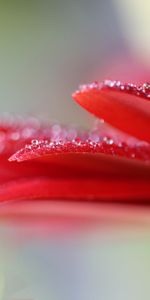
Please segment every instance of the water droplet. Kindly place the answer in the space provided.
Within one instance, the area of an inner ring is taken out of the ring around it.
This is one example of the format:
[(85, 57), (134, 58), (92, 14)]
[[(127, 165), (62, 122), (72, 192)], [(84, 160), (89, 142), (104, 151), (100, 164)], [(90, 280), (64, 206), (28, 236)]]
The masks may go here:
[(150, 83), (147, 82), (142, 85), (142, 86), (144, 90), (150, 90)]
[(117, 81), (116, 84), (117, 87), (120, 87), (121, 83), (120, 81)]
[(113, 86), (114, 88), (115, 82), (116, 81), (109, 80), (105, 80), (104, 83), (104, 85), (112, 88)]
[(32, 148), (32, 146), (30, 145), (25, 145), (25, 149), (27, 150), (31, 150)]
[(126, 89), (125, 88), (124, 85), (121, 85), (120, 88), (122, 90)]
[(107, 143), (105, 144), (112, 145), (114, 143), (113, 139), (112, 139), (108, 137), (104, 137), (103, 140), (105, 142)]
[(38, 145), (39, 143), (39, 141), (37, 140), (33, 140), (31, 141), (32, 145)]

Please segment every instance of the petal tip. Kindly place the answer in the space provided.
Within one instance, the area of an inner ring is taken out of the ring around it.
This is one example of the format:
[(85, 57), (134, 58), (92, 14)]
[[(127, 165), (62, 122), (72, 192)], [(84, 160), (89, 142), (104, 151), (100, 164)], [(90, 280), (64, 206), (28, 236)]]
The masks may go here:
[(8, 158), (8, 161), (11, 162), (18, 161), (17, 156), (16, 158), (16, 154), (14, 154)]

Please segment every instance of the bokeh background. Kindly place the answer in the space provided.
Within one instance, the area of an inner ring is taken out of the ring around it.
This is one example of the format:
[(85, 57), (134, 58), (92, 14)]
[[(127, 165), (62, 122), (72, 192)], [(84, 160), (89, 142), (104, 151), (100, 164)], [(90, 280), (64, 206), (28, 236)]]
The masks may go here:
[[(71, 99), (71, 94), (80, 84), (98, 79), (111, 78), (139, 82), (144, 80), (149, 81), (150, 75), (150, 2), (146, 0), (52, 0), (0, 0), (0, 113), (7, 112), (26, 115), (31, 114), (54, 121), (85, 126), (90, 126), (94, 119), (75, 104)], [(141, 207), (134, 219), (134, 208), (128, 219), (128, 211), (119, 218), (120, 210), (117, 215), (108, 208), (98, 217), (89, 217), (93, 208), (89, 208), (85, 223), (85, 215), (80, 214), (81, 207), (77, 208), (73, 221), (68, 214), (64, 216), (64, 210), (60, 211), (53, 223), (51, 219), (51, 211), (38, 212), (38, 217), (35, 223), (34, 205), (32, 209), (32, 219), (29, 218), (30, 206), (24, 217), (24, 205), (19, 220), (13, 210), (12, 218), (8, 217), (1, 207), (0, 226), (0, 300), (11, 300), (105, 300), (150, 300), (150, 292), (149, 276), (150, 270), (150, 214), (148, 208), (141, 215)], [(58, 222), (58, 218), (62, 213), (63, 217)], [(81, 219), (79, 223), (78, 213)]]
[(0, 112), (9, 112), (25, 114), (28, 113), (41, 116), (52, 120), (57, 121), (82, 125), (86, 125), (91, 120), (89, 116), (74, 104), (71, 98), (72, 92), (76, 90), (79, 84), (108, 77), (126, 80), (143, 80), (143, 76), (148, 80), (150, 64), (149, 56), (150, 46), (150, 20), (149, 18), (150, 8), (149, 0), (95, 0), (91, 1), (87, 0), (54, 0), (29, 0), (23, 1), (15, 0), (1, 1), (0, 6)]

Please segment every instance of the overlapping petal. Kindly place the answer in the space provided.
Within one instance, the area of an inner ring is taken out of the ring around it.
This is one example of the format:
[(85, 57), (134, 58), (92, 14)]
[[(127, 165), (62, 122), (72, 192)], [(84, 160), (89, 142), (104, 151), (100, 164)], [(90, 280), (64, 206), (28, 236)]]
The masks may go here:
[(150, 123), (150, 86), (147, 82), (140, 86), (138, 86), (131, 84), (123, 84), (117, 81), (111, 81), (107, 80), (102, 83), (95, 82), (95, 83), (88, 85), (84, 85), (80, 87), (79, 91), (73, 94), (74, 99), (83, 107), (87, 110), (92, 113), (96, 116), (102, 118), (109, 123), (115, 127), (141, 140), (145, 141), (150, 142), (150, 135), (149, 131)]
[(131, 202), (141, 202), (146, 203), (150, 201), (150, 137), (148, 127), (150, 124), (150, 114), (149, 85), (145, 84), (140, 87), (133, 85), (123, 85), (118, 82), (105, 81), (104, 83), (95, 83), (91, 85), (82, 86), (81, 90), (73, 95), (76, 101), (89, 111), (95, 114), (97, 117), (102, 118), (118, 129), (114, 129), (104, 123), (100, 123), (91, 130), (85, 130), (53, 124), (43, 123), (34, 118), (12, 120), (9, 118), (0, 122), (0, 149), (1, 153), (0, 158), (1, 163), (0, 178), (0, 201), (35, 199), (52, 199), (85, 200)]

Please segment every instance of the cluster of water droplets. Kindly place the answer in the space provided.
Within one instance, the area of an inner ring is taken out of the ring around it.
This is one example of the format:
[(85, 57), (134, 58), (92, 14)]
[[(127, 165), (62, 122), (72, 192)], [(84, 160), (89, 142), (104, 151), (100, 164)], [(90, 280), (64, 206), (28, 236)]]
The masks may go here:
[[(14, 152), (21, 148), (26, 144), (31, 142), (33, 139), (33, 145), (38, 145), (38, 140), (46, 140), (50, 143), (59, 143), (59, 141), (70, 141), (74, 140), (79, 137), (84, 141), (87, 137), (87, 130), (79, 130), (75, 129), (77, 128), (64, 126), (57, 123), (44, 122), (34, 117), (25, 118), (18, 116), (12, 116), (8, 114), (1, 117), (0, 122), (0, 154), (5, 153)], [(79, 132), (80, 131), (80, 135)]]
[(112, 88), (116, 90), (119, 90), (133, 94), (137, 96), (145, 97), (146, 98), (150, 98), (150, 83), (147, 82), (142, 84), (143, 85), (138, 85), (131, 83), (126, 83), (124, 84), (119, 81), (117, 81), (105, 80), (103, 83), (103, 88), (108, 87), (108, 88)]
[(0, 123), (0, 154), (7, 153), (8, 156), (16, 152), (16, 154), (12, 156), (12, 160), (22, 160), (41, 156), (45, 154), (58, 153), (68, 153), (72, 152), (74, 153), (78, 152), (83, 153), (102, 153), (116, 156), (116, 155), (139, 159), (150, 160), (150, 145), (145, 142), (137, 140), (118, 131), (105, 124), (103, 120), (97, 121), (91, 130), (89, 130), (73, 127), (61, 125), (57, 123), (43, 122), (34, 117), (26, 118), (9, 116), (1, 118)]
[(112, 128), (106, 126), (103, 122), (100, 122), (95, 125), (92, 130), (80, 130), (76, 128), (63, 126), (59, 124), (54, 124), (48, 127), (43, 128), (43, 130), (48, 130), (45, 135), (37, 138), (32, 139), (30, 143), (27, 143), (25, 147), (20, 150), (14, 155), (11, 158), (11, 160), (18, 160), (18, 161), (40, 157), (44, 155), (68, 153), (101, 153), (114, 156), (120, 156), (135, 159), (139, 159), (143, 160), (148, 161), (150, 160), (150, 145), (145, 142), (134, 139), (136, 138), (128, 137), (124, 134), (120, 134), (119, 132)]
[(138, 96), (146, 98), (150, 98), (150, 83), (146, 82), (141, 85), (137, 85), (132, 83), (123, 83), (119, 81), (115, 80), (105, 80), (101, 82), (96, 81), (90, 84), (81, 85), (78, 92), (84, 92), (95, 89), (98, 90), (106, 89), (110, 89), (118, 91), (122, 91), (128, 93)]

